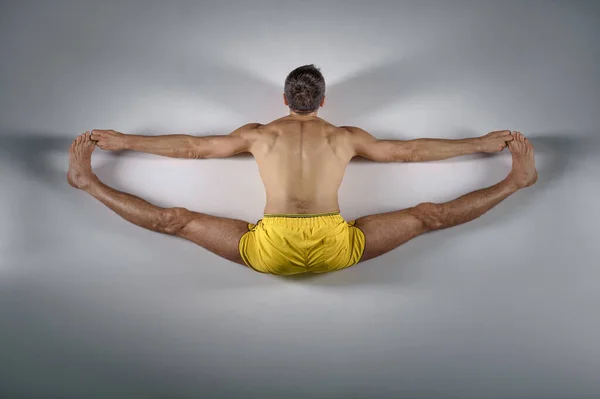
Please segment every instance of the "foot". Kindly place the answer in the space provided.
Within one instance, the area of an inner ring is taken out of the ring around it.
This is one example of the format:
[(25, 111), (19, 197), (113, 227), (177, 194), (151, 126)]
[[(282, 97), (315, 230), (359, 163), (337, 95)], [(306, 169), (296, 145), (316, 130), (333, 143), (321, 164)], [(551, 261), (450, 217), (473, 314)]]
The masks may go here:
[(77, 137), (73, 142), (70, 148), (69, 155), (69, 169), (67, 175), (68, 184), (76, 188), (85, 190), (96, 176), (92, 173), (91, 164), (91, 155), (95, 147), (95, 142), (91, 140), (91, 135), (89, 131)]
[(535, 167), (535, 163), (533, 147), (529, 140), (519, 132), (512, 132), (513, 140), (508, 143), (509, 150), (511, 151), (513, 160), (512, 169), (507, 179), (519, 189), (533, 185), (537, 180), (538, 175)]

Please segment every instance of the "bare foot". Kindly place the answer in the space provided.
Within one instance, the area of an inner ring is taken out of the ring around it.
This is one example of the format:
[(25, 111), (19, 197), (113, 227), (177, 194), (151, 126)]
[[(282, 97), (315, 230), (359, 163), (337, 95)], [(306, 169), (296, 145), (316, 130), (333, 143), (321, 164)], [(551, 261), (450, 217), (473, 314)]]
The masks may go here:
[(68, 183), (72, 186), (79, 189), (86, 189), (89, 185), (95, 176), (92, 172), (91, 167), (91, 155), (95, 147), (95, 142), (91, 140), (90, 136), (91, 136), (90, 132), (86, 132), (78, 136), (71, 145), (69, 153), (69, 169), (67, 175)]
[(512, 169), (508, 177), (511, 182), (515, 184), (517, 188), (524, 188), (532, 185), (537, 181), (538, 175), (535, 166), (534, 152), (533, 147), (529, 140), (519, 132), (512, 132), (513, 137), (514, 139), (508, 143), (509, 150), (511, 151), (513, 160)]

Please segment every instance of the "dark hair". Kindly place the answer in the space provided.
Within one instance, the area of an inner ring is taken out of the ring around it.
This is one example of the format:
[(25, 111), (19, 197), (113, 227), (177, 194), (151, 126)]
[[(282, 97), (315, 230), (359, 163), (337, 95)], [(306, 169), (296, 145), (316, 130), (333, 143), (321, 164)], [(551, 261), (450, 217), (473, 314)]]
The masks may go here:
[(313, 64), (299, 67), (292, 71), (287, 77), (285, 83), (285, 93), (290, 107), (294, 112), (301, 113), (310, 113), (319, 109), (322, 100), (325, 94), (325, 80), (319, 69)]

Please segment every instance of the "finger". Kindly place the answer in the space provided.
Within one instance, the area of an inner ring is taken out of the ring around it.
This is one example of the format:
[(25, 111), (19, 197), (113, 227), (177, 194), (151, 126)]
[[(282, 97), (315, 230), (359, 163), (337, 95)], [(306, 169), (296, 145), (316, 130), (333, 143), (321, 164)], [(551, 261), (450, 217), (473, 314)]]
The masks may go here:
[(103, 139), (101, 138), (105, 137), (105, 132), (104, 130), (100, 130), (96, 129), (92, 131), (92, 138), (96, 140)]

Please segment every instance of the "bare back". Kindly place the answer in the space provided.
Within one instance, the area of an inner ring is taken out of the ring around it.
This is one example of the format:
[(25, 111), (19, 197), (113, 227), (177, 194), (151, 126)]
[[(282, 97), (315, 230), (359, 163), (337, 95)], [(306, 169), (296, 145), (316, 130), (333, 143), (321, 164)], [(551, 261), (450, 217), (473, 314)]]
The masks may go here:
[(246, 135), (252, 143), (250, 150), (257, 162), (260, 174), (266, 190), (266, 203), (264, 214), (306, 214), (339, 211), (338, 192), (347, 165), (355, 154), (350, 141), (350, 132), (343, 128), (337, 127), (317, 117), (303, 119), (292, 116), (287, 116), (265, 125), (261, 125)]

